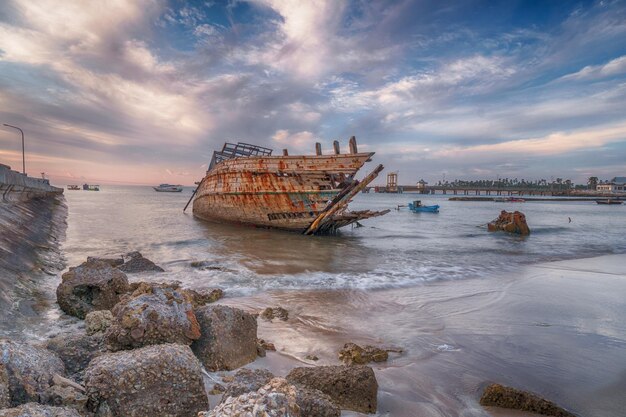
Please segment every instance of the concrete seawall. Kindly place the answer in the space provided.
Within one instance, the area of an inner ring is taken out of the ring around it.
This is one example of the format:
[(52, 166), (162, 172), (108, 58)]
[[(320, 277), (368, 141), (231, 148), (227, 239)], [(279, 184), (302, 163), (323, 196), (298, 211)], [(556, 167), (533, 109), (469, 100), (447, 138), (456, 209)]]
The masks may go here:
[(7, 165), (0, 164), (0, 194), (4, 202), (11, 201), (15, 202), (20, 201), (27, 201), (33, 198), (38, 198), (58, 195), (63, 193), (63, 189), (56, 187), (50, 185), (48, 180), (44, 179), (29, 177), (23, 174), (13, 170)]

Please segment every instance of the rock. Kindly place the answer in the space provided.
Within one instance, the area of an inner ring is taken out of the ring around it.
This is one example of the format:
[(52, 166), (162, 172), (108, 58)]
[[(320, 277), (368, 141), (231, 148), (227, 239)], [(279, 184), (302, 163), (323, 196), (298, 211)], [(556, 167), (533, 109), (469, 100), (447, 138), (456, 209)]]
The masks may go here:
[(40, 404), (31, 402), (15, 408), (0, 410), (0, 417), (81, 417), (81, 415), (74, 409), (67, 407), (58, 407)]
[(193, 351), (203, 364), (207, 370), (215, 371), (220, 370), (233, 370), (255, 360), (257, 356), (257, 322), (254, 316), (239, 309), (222, 305), (208, 305), (195, 310), (200, 327), (201, 337), (191, 345)]
[(339, 353), (339, 359), (343, 361), (344, 363), (349, 365), (354, 364), (366, 364), (370, 362), (383, 362), (388, 360), (388, 351), (368, 345), (363, 348), (353, 343), (346, 343)]
[(320, 366), (318, 367), (301, 367), (293, 369), (287, 376), (287, 380), (293, 384), (299, 384), (310, 389), (316, 389), (330, 396), (334, 404), (342, 408), (364, 413), (375, 413), (377, 408), (377, 395), (378, 385), (372, 368), (365, 366)]
[(214, 409), (210, 411), (199, 413), (197, 417), (238, 417), (242, 416), (259, 417), (301, 417), (299, 408), (296, 402), (296, 388), (292, 385), (282, 378), (275, 378), (265, 385), (257, 391), (243, 394), (237, 397), (228, 397), (226, 401), (220, 404)]
[(124, 263), (124, 259), (120, 256), (121, 257), (114, 258), (92, 257), (87, 257), (87, 262), (103, 262), (108, 264), (112, 267), (117, 267), (123, 264)]
[(480, 404), (484, 406), (492, 406), (504, 408), (520, 410), (549, 416), (562, 417), (574, 417), (576, 416), (551, 402), (531, 393), (513, 388), (504, 386), (497, 384), (492, 384), (486, 387), (480, 399)]
[(9, 378), (8, 373), (6, 367), (3, 362), (0, 362), (0, 409), (7, 408), (11, 406), (9, 384)]
[(85, 318), (85, 322), (86, 332), (89, 336), (99, 332), (104, 332), (107, 328), (111, 326), (114, 318), (110, 310), (101, 310), (97, 311), (93, 311), (86, 314)]
[(260, 314), (263, 319), (271, 321), (275, 318), (277, 318), (281, 320), (286, 321), (288, 320), (288, 311), (285, 309), (281, 307), (277, 307), (273, 308), (268, 307)]
[(296, 402), (300, 409), (301, 417), (338, 417), (342, 414), (340, 408), (335, 405), (330, 397), (319, 390), (306, 388), (296, 385)]
[(274, 344), (263, 339), (257, 339), (257, 345), (263, 349), (263, 350), (270, 351), (276, 351), (276, 348)]
[(200, 291), (186, 289), (186, 291), (192, 296), (194, 308), (200, 307), (210, 303), (216, 302), (224, 296), (223, 290), (219, 289), (205, 290), (198, 290)]
[(522, 235), (526, 235), (530, 234), (530, 230), (527, 224), (524, 214), (518, 211), (512, 212), (507, 212), (506, 210), (502, 210), (498, 218), (488, 224), (488, 231), (505, 231), (511, 233)]
[(177, 343), (187, 345), (200, 337), (200, 328), (193, 310), (192, 301), (189, 295), (183, 290), (174, 289), (167, 285), (152, 284), (142, 283), (132, 294), (124, 296), (112, 311), (114, 318), (113, 324), (106, 330), (105, 335), (109, 349), (114, 351), (124, 349), (130, 349), (148, 345), (164, 343)]
[(63, 375), (65, 371), (63, 361), (52, 352), (42, 347), (32, 345), (22, 342), (17, 342), (4, 339), (0, 339), (0, 362), (5, 369), (8, 378), (10, 405), (15, 406), (33, 401), (38, 401), (40, 394), (51, 386), (54, 373)]
[(306, 354), (305, 359), (314, 361), (318, 361), (320, 359), (315, 355), (307, 355)]
[(71, 386), (67, 386), (53, 385), (42, 393), (40, 397), (40, 403), (60, 407), (62, 406), (72, 408), (81, 414), (86, 414), (87, 397), (84, 393)]
[(224, 393), (226, 389), (227, 388), (218, 383), (215, 383), (212, 388), (208, 393), (210, 395), (218, 395)]
[(256, 391), (271, 381), (275, 376), (269, 371), (265, 369), (258, 369), (254, 370), (243, 368), (237, 371), (233, 376), (233, 381), (229, 383), (222, 397), (222, 402), (226, 400), (229, 397), (236, 397), (246, 393)]
[(90, 335), (80, 334), (74, 335), (61, 334), (49, 340), (45, 345), (46, 348), (54, 352), (63, 362), (68, 375), (78, 381), (82, 381), (82, 374), (91, 360), (107, 351), (105, 344), (104, 335), (101, 333)]
[(96, 310), (109, 310), (119, 301), (120, 295), (128, 291), (128, 281), (126, 275), (118, 270), (113, 268), (107, 263), (96, 261), (83, 263), (79, 266), (72, 268), (62, 276), (62, 282), (57, 288), (57, 301), (61, 309), (66, 313), (83, 319), (87, 313)]
[(173, 344), (161, 344), (133, 350), (105, 354), (93, 359), (85, 373), (85, 385), (89, 399), (88, 408), (93, 412), (102, 413), (108, 408), (112, 416), (191, 416), (208, 407), (208, 399), (204, 389), (201, 365), (188, 346)]
[(126, 255), (127, 260), (120, 266), (117, 268), (123, 272), (132, 273), (148, 272), (152, 271), (159, 272), (164, 272), (164, 269), (160, 267), (150, 260), (146, 258), (139, 252), (135, 251), (130, 253)]

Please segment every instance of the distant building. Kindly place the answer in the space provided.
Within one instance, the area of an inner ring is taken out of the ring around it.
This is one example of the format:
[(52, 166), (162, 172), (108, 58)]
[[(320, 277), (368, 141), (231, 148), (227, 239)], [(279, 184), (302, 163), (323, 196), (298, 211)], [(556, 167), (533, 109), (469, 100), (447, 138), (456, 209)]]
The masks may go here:
[(618, 193), (622, 193), (626, 192), (626, 177), (615, 177), (608, 182), (602, 183), (598, 183), (595, 190), (602, 192)]

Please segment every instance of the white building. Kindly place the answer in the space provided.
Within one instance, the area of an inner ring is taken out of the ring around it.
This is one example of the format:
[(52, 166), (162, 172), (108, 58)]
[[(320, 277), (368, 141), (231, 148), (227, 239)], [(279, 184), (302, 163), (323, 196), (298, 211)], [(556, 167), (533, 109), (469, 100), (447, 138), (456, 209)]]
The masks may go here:
[(615, 177), (608, 182), (602, 183), (597, 184), (596, 189), (598, 191), (603, 192), (618, 193), (622, 193), (626, 192), (626, 177)]

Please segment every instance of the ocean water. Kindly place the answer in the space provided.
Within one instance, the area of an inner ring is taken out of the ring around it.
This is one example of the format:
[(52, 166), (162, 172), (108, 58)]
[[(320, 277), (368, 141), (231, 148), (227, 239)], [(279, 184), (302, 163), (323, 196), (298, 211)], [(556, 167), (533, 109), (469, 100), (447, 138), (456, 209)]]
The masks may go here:
[[(362, 222), (363, 228), (343, 228), (340, 235), (308, 237), (286, 232), (205, 222), (194, 218), (190, 207), (185, 215), (182, 210), (191, 195), (191, 187), (180, 193), (156, 193), (149, 187), (107, 187), (98, 192), (65, 191), (69, 211), (67, 237), (64, 249), (69, 265), (79, 264), (89, 255), (113, 256), (137, 249), (166, 268), (171, 276), (189, 285), (200, 286), (222, 286), (238, 294), (248, 294), (269, 289), (377, 289), (405, 287), (433, 281), (482, 277), (487, 274), (512, 272), (525, 265), (548, 261), (570, 259), (626, 252), (626, 234), (621, 226), (626, 218), (626, 206), (601, 206), (591, 202), (543, 202), (509, 203), (448, 201), (448, 196), (423, 196), (415, 194), (360, 194), (351, 205), (352, 209), (393, 209), (389, 214)], [(501, 209), (523, 210), (533, 233), (528, 237), (519, 237), (498, 233), (488, 233), (484, 224), (498, 216)], [(424, 204), (440, 204), (440, 213), (412, 213), (406, 207), (394, 210), (399, 205), (405, 205), (414, 199), (421, 199)], [(200, 269), (191, 267), (191, 261), (204, 261), (207, 267)]]
[[(270, 368), (276, 375), (285, 375), (293, 366), (338, 364), (337, 352), (347, 341), (402, 349), (402, 353), (393, 353), (388, 362), (374, 366), (379, 385), (379, 416), (469, 417), (522, 416), (526, 414), (488, 412), (477, 403), (481, 391), (487, 382), (498, 382), (535, 392), (585, 417), (620, 417), (626, 408), (626, 262), (626, 206), (601, 206), (588, 201), (506, 203), (449, 201), (447, 196), (423, 196), (415, 194), (360, 194), (351, 205), (351, 209), (392, 209), (388, 215), (363, 221), (363, 227), (345, 228), (336, 236), (304, 236), (293, 233), (201, 221), (182, 211), (193, 190), (187, 187), (182, 193), (156, 193), (149, 187), (103, 186), (100, 192), (66, 191), (67, 228), (61, 250), (67, 266), (79, 265), (89, 256), (115, 256), (137, 250), (163, 267), (167, 272), (130, 275), (131, 280), (178, 281), (191, 288), (223, 288), (227, 296), (220, 302), (258, 313), (267, 306), (284, 306), (289, 312), (289, 321), (259, 322), (259, 336), (274, 343), (278, 349), (248, 366)], [(28, 338), (44, 338), (78, 322), (62, 314), (54, 303), (54, 292), (61, 274), (38, 280), (38, 291), (49, 298), (36, 327), (30, 320), (28, 329), (12, 329)], [(532, 232), (527, 238), (486, 231), (485, 223), (497, 217), (501, 209), (524, 211)], [(441, 206), (440, 213), (412, 213), (406, 208), (394, 209), (415, 199)], [(316, 363), (306, 359), (308, 354), (320, 357)], [(202, 267), (193, 267), (191, 262), (202, 262)]]

